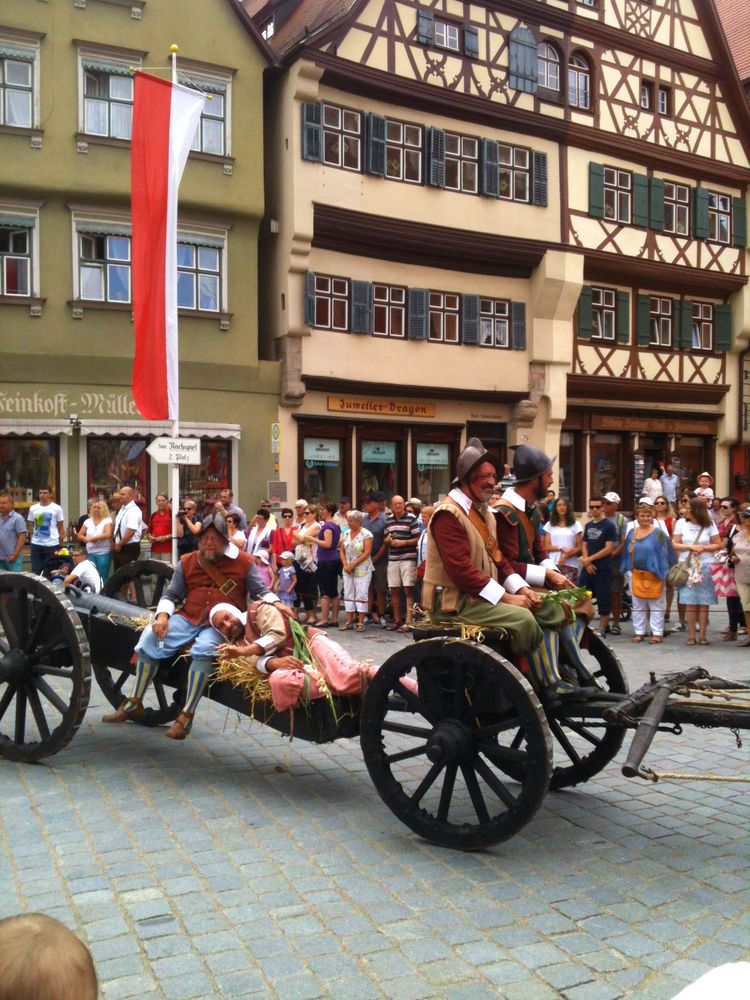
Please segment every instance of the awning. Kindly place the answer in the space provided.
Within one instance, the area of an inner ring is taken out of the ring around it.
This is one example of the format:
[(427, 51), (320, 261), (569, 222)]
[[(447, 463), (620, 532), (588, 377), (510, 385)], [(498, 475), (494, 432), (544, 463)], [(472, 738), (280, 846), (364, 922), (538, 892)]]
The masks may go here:
[[(117, 421), (81, 418), (81, 436), (105, 436), (128, 437), (171, 436), (171, 422), (123, 420)], [(242, 436), (240, 425), (221, 423), (196, 423), (180, 422), (180, 437), (238, 439)]]
[(43, 419), (21, 420), (13, 418), (11, 419), (0, 419), (0, 435), (9, 434), (41, 436), (42, 435), (61, 435), (72, 436), (73, 430), (69, 420), (53, 419)]

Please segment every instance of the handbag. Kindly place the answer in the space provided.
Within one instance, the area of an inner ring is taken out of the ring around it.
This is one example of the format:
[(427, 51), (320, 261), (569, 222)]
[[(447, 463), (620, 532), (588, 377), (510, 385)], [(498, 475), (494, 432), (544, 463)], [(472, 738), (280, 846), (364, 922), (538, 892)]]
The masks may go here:
[(668, 584), (675, 588), (683, 587), (687, 584), (689, 575), (689, 560), (685, 560), (677, 563), (671, 567), (667, 574), (666, 580)]
[(301, 570), (307, 573), (313, 573), (317, 571), (318, 566), (317, 562), (311, 553), (309, 548), (305, 543), (300, 543), (295, 547), (294, 554), (294, 558)]
[(641, 599), (652, 600), (659, 599), (663, 593), (664, 582), (654, 574), (645, 570), (633, 569), (632, 574), (632, 582), (631, 587), (633, 596), (637, 597)]
[(631, 589), (633, 596), (647, 600), (656, 600), (660, 598), (662, 594), (664, 585), (664, 581), (651, 572), (643, 569), (636, 569), (634, 565), (635, 535), (634, 531), (631, 546), (631, 563), (633, 566), (632, 572)]

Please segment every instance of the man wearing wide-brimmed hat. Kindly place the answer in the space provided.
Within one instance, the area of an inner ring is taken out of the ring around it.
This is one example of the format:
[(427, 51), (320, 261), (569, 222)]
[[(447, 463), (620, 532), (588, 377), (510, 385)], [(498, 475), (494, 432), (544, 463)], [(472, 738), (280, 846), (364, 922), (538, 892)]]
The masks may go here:
[[(515, 452), (513, 468), (515, 484), (505, 491), (495, 510), (497, 535), (500, 546), (512, 570), (522, 578), (526, 586), (556, 590), (567, 589), (571, 584), (547, 555), (543, 542), (538, 502), (545, 498), (553, 478), (552, 468), (555, 460), (536, 447), (522, 445), (511, 448)], [(561, 679), (559, 669), (559, 649), (561, 642), (568, 660), (585, 680), (591, 681), (591, 676), (582, 658), (578, 638), (586, 624), (582, 619), (571, 624), (559, 604), (547, 601), (535, 613), (544, 630), (545, 641), (529, 658), (529, 667), (537, 682), (549, 692), (551, 697), (568, 697), (581, 693), (571, 684)]]
[(531, 611), (540, 602), (524, 580), (507, 565), (498, 547), (494, 515), (486, 507), (497, 477), (497, 462), (477, 438), (471, 438), (459, 458), (451, 492), (436, 505), (428, 527), (427, 555), (423, 585), (422, 605), (435, 621), (460, 620), (488, 628), (506, 628), (510, 634), (513, 653), (519, 657), (537, 648), (542, 639), (542, 631)]

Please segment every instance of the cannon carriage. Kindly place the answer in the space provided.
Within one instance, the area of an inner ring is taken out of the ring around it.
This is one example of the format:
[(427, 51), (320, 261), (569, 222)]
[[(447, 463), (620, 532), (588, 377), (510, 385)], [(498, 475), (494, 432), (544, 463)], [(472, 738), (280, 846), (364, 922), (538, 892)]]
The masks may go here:
[[(544, 707), (532, 685), (510, 660), (506, 636), (452, 628), (415, 628), (414, 641), (387, 658), (362, 697), (320, 699), (288, 712), (276, 712), (270, 702), (255, 702), (251, 717), (285, 735), (320, 744), (358, 735), (367, 769), (382, 800), (405, 825), (430, 842), (458, 849), (480, 849), (512, 837), (532, 819), (548, 792), (584, 783), (598, 773), (617, 755), (628, 728), (637, 730), (624, 770), (630, 776), (651, 777), (641, 761), (659, 727), (687, 724), (750, 728), (750, 710), (702, 703), (694, 708), (680, 693), (690, 688), (732, 687), (698, 668), (651, 684), (629, 696), (626, 679), (614, 653), (591, 629), (584, 632), (581, 643), (600, 689), (594, 696)], [(133, 649), (171, 573), (166, 563), (150, 562), (131, 565), (108, 581), (107, 593), (93, 596), (69, 587), (65, 593), (32, 574), (0, 573), (0, 758), (31, 763), (53, 755), (69, 744), (83, 720), (89, 702), (92, 670), (109, 704), (119, 706), (133, 671)], [(173, 721), (183, 705), (190, 654), (184, 653), (163, 664), (153, 684), (152, 704), (140, 722), (153, 727)], [(244, 716), (252, 712), (243, 692), (223, 681), (210, 684), (206, 697)], [(140, 605), (130, 604), (118, 596), (123, 585), (132, 585)]]

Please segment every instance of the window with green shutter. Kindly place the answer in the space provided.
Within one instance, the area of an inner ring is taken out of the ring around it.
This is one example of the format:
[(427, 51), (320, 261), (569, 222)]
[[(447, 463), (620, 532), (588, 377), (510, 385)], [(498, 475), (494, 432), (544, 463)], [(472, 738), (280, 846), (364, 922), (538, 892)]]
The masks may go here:
[(674, 329), (675, 345), (678, 349), (685, 350), (692, 350), (692, 329), (693, 303), (689, 300), (683, 300), (674, 303), (675, 319)]
[(730, 304), (722, 304), (714, 307), (714, 350), (721, 352), (726, 352), (731, 350), (732, 344), (732, 310)]
[(367, 281), (351, 280), (351, 333), (372, 334), (373, 326), (373, 284)]
[(733, 245), (736, 247), (747, 247), (747, 223), (746, 200), (740, 197), (732, 197), (732, 219)]
[(648, 346), (651, 341), (651, 297), (647, 295), (638, 295), (637, 302), (637, 331), (636, 338), (638, 346)]
[(446, 134), (444, 130), (439, 128), (427, 128), (426, 133), (427, 165), (426, 177), (429, 185), (441, 188), (445, 188)]
[(515, 350), (526, 350), (527, 345), (526, 330), (526, 308), (525, 303), (519, 302), (511, 302), (511, 348)]
[(661, 178), (650, 178), (649, 205), (649, 227), (657, 231), (663, 231), (665, 228), (665, 183)]
[(693, 191), (693, 234), (696, 239), (706, 239), (709, 235), (709, 220), (708, 216), (709, 206), (709, 192), (703, 188), (695, 188)]
[(540, 206), (546, 207), (548, 203), (548, 162), (546, 153), (539, 151), (532, 151), (532, 204)]
[(409, 288), (408, 296), (407, 338), (414, 340), (426, 340), (428, 335), (429, 313), (429, 290)]
[(511, 32), (508, 45), (509, 51), (509, 72), (508, 81), (511, 88), (529, 93), (536, 93), (538, 85), (537, 50), (537, 44), (533, 34), (528, 28), (518, 25)]
[(479, 337), (480, 297), (477, 295), (469, 295), (465, 294), (462, 296), (461, 309), (461, 340), (463, 344), (478, 345)]
[(320, 162), (322, 158), (322, 111), (320, 103), (303, 103), (302, 108), (302, 159)]
[(365, 168), (368, 173), (380, 176), (385, 176), (386, 130), (386, 118), (369, 112), (366, 119), (366, 143)]
[(617, 291), (616, 296), (616, 339), (619, 344), (628, 344), (630, 341), (630, 296), (628, 292), (624, 291)]
[(499, 177), (498, 144), (496, 140), (482, 139), (481, 144), (481, 164), (482, 194), (493, 197), (499, 197)]
[(604, 218), (604, 165), (590, 161), (589, 166), (589, 215), (593, 217), (600, 218)]
[(649, 183), (647, 175), (635, 174), (632, 177), (633, 202), (632, 223), (637, 226), (648, 227), (650, 218), (649, 205)]
[(580, 340), (590, 341), (592, 337), (593, 325), (592, 290), (589, 286), (584, 286), (581, 291), (578, 302), (578, 336)]
[(305, 302), (304, 317), (306, 326), (315, 326), (315, 294), (316, 276), (314, 272), (308, 271), (305, 274)]

